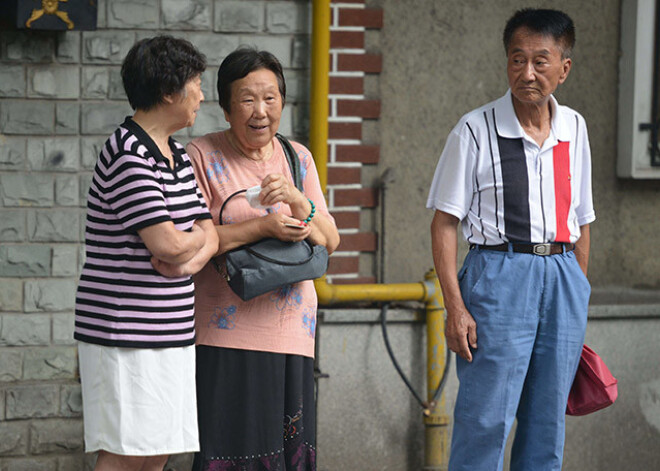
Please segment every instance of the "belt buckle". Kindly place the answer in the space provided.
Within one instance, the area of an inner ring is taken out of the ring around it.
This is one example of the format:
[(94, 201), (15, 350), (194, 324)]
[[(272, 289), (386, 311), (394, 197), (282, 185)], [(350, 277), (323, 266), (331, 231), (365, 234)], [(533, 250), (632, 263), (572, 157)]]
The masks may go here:
[(543, 243), (541, 244), (537, 244), (533, 245), (532, 250), (533, 254), (542, 256), (551, 255), (551, 244), (549, 243)]

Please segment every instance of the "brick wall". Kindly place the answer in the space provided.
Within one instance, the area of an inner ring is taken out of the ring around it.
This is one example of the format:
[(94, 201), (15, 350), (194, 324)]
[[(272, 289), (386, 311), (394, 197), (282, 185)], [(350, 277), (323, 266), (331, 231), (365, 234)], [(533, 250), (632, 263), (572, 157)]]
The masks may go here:
[(383, 28), (383, 10), (366, 8), (364, 0), (331, 2), (330, 74), (328, 162), (328, 201), (341, 233), (341, 243), (337, 251), (330, 260), (328, 279), (333, 283), (370, 283), (375, 282), (373, 256), (377, 249), (377, 236), (370, 224), (363, 222), (378, 204), (378, 189), (363, 185), (365, 166), (377, 165), (379, 158), (379, 146), (375, 143), (367, 143), (363, 131), (367, 120), (378, 120), (380, 113), (380, 100), (366, 96), (365, 82), (369, 75), (376, 75), (381, 71), (382, 60), (380, 55), (368, 52), (366, 48), (366, 30)]
[(99, 147), (130, 111), (123, 92), (119, 71), (123, 57), (136, 40), (163, 32), (187, 38), (208, 56), (209, 68), (202, 79), (207, 102), (203, 104), (194, 127), (176, 135), (182, 142), (225, 126), (215, 90), (216, 69), (226, 54), (242, 44), (252, 44), (274, 53), (283, 63), (289, 92), (280, 131), (306, 142), (308, 122), (309, 3), (297, 1), (159, 0), (102, 0), (98, 2), (98, 30), (81, 32), (0, 32), (0, 471), (38, 470), (71, 471), (89, 468), (91, 459), (83, 455), (80, 385), (78, 381), (76, 345), (72, 338), (75, 289), (82, 262), (86, 195)]

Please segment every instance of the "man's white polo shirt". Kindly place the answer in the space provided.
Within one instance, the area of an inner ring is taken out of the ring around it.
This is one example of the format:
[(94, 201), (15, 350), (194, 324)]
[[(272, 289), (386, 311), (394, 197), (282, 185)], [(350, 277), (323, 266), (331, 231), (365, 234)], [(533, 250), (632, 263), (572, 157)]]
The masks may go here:
[(581, 236), (579, 227), (595, 220), (591, 187), (591, 159), (587, 130), (583, 117), (575, 111), (560, 104), (551, 96), (552, 119), (550, 135), (541, 147), (523, 131), (515, 114), (510, 89), (505, 96), (463, 116), (450, 134), (437, 166), (427, 202), (427, 207), (448, 213), (461, 220), (464, 236), (469, 243), (495, 245), (507, 242), (574, 242)]

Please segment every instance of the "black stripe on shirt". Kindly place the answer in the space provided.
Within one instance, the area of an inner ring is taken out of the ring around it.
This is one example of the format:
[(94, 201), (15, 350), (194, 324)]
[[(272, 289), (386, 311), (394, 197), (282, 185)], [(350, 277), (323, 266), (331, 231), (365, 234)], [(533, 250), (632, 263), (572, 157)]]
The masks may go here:
[(113, 316), (113, 315), (90, 312), (83, 309), (76, 309), (76, 314), (82, 320), (78, 321), (87, 323), (84, 319), (98, 319), (111, 322), (120, 323), (132, 323), (155, 324), (153, 325), (162, 324), (167, 324), (188, 323), (194, 320), (194, 315), (176, 318), (167, 319), (159, 318), (151, 318), (127, 316)]
[[(539, 186), (540, 202), (543, 225), (542, 239), (545, 243), (546, 239), (546, 231), (547, 233), (546, 224), (546, 220), (544, 204), (543, 197), (543, 172), (542, 159), (539, 158)], [(531, 234), (530, 236), (530, 242), (531, 240)]]
[(466, 125), (468, 129), (469, 130), (474, 142), (477, 149), (478, 150), (480, 150), (478, 142), (474, 133), (470, 125), (466, 121)]
[(125, 329), (114, 327), (109, 327), (87, 323), (80, 321), (76, 321), (74, 325), (78, 327), (99, 332), (112, 333), (127, 335), (161, 336), (166, 335), (174, 335), (189, 334), (194, 332), (194, 326), (181, 329), (172, 329), (170, 326), (163, 330), (157, 330), (129, 329)]
[[(102, 283), (108, 285), (125, 286), (125, 281), (123, 280), (111, 279), (83, 274), (80, 278), (81, 281), (86, 281), (92, 283)], [(146, 288), (162, 288), (162, 281), (155, 281), (151, 282), (134, 280), (136, 281), (131, 281), (131, 285)], [(168, 287), (176, 288), (177, 287), (186, 287), (190, 285), (190, 277), (178, 282), (171, 281), (168, 285)]]
[[(153, 313), (188, 312), (192, 312), (194, 308), (194, 304), (188, 304), (164, 306), (160, 306), (130, 305), (104, 302), (91, 299), (77, 297), (76, 302), (78, 306), (76, 310), (78, 311), (90, 306), (108, 310), (113, 310), (117, 312), (129, 311)], [(193, 296), (192, 290), (180, 298), (185, 301)]]
[[(107, 339), (90, 336), (76, 332), (74, 332), (74, 339), (82, 342), (99, 345), (115, 347), (115, 346), (129, 348), (155, 348), (153, 342), (133, 341), (129, 340)], [(195, 344), (195, 335), (192, 338), (183, 340), (171, 341), (159, 341), (156, 346), (158, 348), (168, 348), (189, 346)]]
[(528, 173), (526, 159), (522, 139), (518, 138), (511, 139), (497, 136), (501, 164), (504, 207), (505, 235), (510, 242), (529, 242), (531, 238)]

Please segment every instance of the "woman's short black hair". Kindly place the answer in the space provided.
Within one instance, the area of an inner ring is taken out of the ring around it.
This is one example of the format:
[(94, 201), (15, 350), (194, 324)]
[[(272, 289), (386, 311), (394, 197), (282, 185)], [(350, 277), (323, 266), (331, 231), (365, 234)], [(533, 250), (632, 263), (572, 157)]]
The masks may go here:
[(148, 110), (163, 102), (165, 96), (181, 92), (189, 80), (201, 74), (206, 68), (206, 58), (189, 41), (167, 35), (162, 35), (143, 39), (134, 44), (123, 61), (121, 72), (124, 88), (130, 104), (133, 109)]
[(510, 42), (516, 30), (520, 28), (526, 28), (535, 33), (550, 36), (559, 44), (562, 50), (562, 58), (569, 58), (575, 43), (575, 29), (572, 19), (566, 14), (560, 11), (548, 9), (534, 9), (528, 8), (517, 11), (508, 21), (504, 30), (503, 39), (505, 50), (508, 54)]
[(267, 69), (273, 72), (277, 79), (280, 96), (284, 105), (286, 94), (286, 86), (281, 64), (278, 60), (272, 53), (265, 51), (259, 51), (253, 48), (241, 47), (228, 55), (221, 64), (218, 71), (217, 82), (217, 87), (219, 99), (219, 103), (222, 109), (230, 114), (231, 90), (231, 84), (235, 81), (243, 78), (253, 71), (261, 69)]

